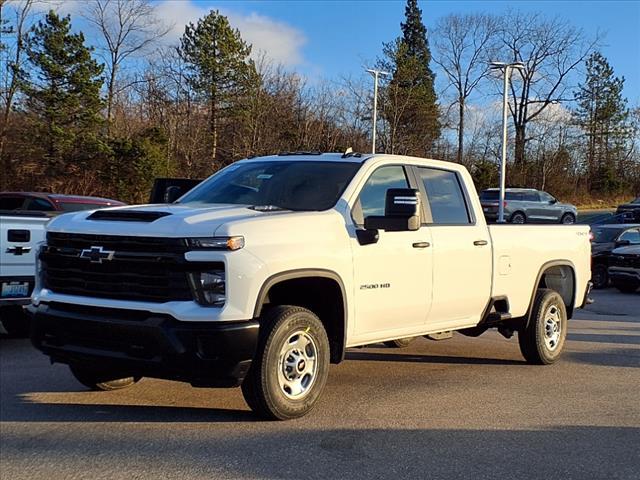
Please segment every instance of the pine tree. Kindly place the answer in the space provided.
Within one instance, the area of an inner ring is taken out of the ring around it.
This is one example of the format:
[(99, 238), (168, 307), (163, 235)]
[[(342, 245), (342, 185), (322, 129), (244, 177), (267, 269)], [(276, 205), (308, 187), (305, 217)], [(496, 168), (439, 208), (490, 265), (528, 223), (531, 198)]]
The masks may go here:
[(624, 78), (616, 77), (612, 68), (605, 57), (600, 52), (593, 52), (586, 61), (586, 76), (585, 81), (574, 94), (577, 105), (575, 117), (579, 126), (585, 131), (587, 139), (586, 151), (588, 174), (591, 186), (595, 190), (605, 193), (614, 193), (620, 186), (616, 173), (619, 154), (628, 135), (626, 122), (629, 116), (629, 112), (626, 105), (627, 101), (622, 95), (624, 84)]
[(103, 122), (100, 112), (103, 107), (100, 91), (104, 80), (100, 77), (104, 68), (91, 57), (92, 49), (85, 46), (83, 33), (72, 34), (70, 16), (60, 18), (54, 11), (50, 11), (45, 18), (32, 28), (28, 39), (27, 54), (32, 69), (21, 71), (21, 85), (26, 97), (26, 109), (33, 123), (34, 133), (40, 140), (45, 153), (47, 166), (44, 173), (50, 178), (62, 175), (66, 170), (84, 168), (86, 162), (101, 146), (98, 136), (100, 127)]
[(211, 11), (208, 15), (198, 20), (197, 25), (190, 23), (186, 26), (179, 51), (182, 58), (187, 64), (189, 72), (188, 83), (208, 106), (209, 121), (210, 159), (215, 164), (220, 164), (218, 140), (220, 127), (220, 121), (233, 114), (233, 107), (255, 73), (254, 63), (250, 60), (251, 46), (243, 41), (238, 30), (231, 28), (227, 18), (216, 11)]
[(383, 115), (390, 126), (391, 135), (389, 148), (396, 153), (406, 153), (424, 156), (429, 154), (435, 141), (440, 135), (439, 112), (434, 85), (434, 75), (430, 67), (431, 55), (427, 39), (427, 31), (422, 20), (422, 13), (415, 0), (407, 0), (405, 11), (405, 22), (401, 23), (402, 35), (394, 42), (384, 45), (384, 59), (380, 65), (392, 72), (392, 79), (383, 91), (385, 100)]

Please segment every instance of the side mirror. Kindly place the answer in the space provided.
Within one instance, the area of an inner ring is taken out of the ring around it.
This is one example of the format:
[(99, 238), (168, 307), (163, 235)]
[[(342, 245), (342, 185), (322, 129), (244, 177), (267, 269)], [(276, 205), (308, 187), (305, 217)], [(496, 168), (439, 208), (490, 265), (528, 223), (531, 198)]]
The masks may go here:
[(549, 203), (550, 204), (552, 205), (558, 203), (557, 199), (553, 198), (555, 199), (550, 200)]
[(164, 202), (167, 203), (172, 203), (176, 200), (181, 196), (182, 190), (180, 187), (176, 186), (169, 186), (165, 191), (164, 198)]
[(615, 242), (615, 246), (618, 247), (628, 246), (632, 244), (631, 243), (629, 240), (619, 240)]
[(386, 193), (385, 210), (385, 216), (369, 216), (365, 218), (364, 225), (366, 230), (405, 231), (414, 231), (419, 229), (421, 224), (420, 219), (421, 200), (419, 191), (415, 189), (388, 189)]

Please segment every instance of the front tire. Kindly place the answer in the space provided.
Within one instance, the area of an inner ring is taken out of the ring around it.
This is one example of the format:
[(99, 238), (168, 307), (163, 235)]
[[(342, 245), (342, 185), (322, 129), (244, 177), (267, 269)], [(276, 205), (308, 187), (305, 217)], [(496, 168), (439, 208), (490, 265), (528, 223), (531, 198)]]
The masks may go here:
[(565, 213), (561, 218), (561, 224), (575, 224), (576, 220), (576, 217), (571, 213)]
[(109, 391), (122, 389), (131, 386), (139, 381), (141, 377), (121, 377), (121, 375), (108, 372), (98, 371), (86, 367), (75, 365), (70, 365), (69, 367), (72, 374), (81, 384), (94, 391)]
[(260, 416), (267, 419), (287, 420), (304, 416), (313, 409), (326, 383), (330, 360), (330, 350), (328, 338), (323, 324), (314, 313), (304, 308), (295, 306), (277, 306), (267, 311), (260, 321), (260, 337), (257, 352), (250, 369), (242, 385), (242, 390), (245, 400), (252, 410)]
[(534, 302), (528, 325), (518, 331), (518, 339), (521, 352), (528, 363), (543, 365), (552, 364), (560, 357), (566, 339), (568, 320), (566, 309), (563, 299), (556, 291), (548, 289), (538, 289)]
[(526, 223), (526, 217), (524, 213), (520, 212), (516, 212), (511, 215), (510, 219), (510, 223), (515, 224), (522, 224)]

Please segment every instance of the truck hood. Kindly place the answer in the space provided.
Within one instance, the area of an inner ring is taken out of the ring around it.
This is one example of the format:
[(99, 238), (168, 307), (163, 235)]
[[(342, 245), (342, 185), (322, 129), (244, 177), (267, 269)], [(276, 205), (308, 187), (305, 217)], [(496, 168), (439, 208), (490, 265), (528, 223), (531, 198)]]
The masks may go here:
[(171, 205), (143, 205), (111, 208), (94, 211), (84, 211), (65, 214), (56, 218), (49, 223), (47, 230), (55, 232), (139, 236), (186, 237), (199, 236), (210, 237), (225, 223), (255, 218), (276, 217), (287, 215), (299, 215), (305, 212), (279, 211), (256, 211), (245, 206), (233, 205), (217, 205), (198, 207), (169, 204)]

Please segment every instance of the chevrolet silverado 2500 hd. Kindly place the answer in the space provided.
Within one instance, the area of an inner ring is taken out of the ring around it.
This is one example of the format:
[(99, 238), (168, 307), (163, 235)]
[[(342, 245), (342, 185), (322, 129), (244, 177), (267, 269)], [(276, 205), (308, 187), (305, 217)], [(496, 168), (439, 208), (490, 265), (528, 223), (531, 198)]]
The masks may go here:
[(39, 254), (40, 268), (31, 308), (34, 315), (32, 342), (55, 362), (66, 363), (80, 382), (94, 389), (113, 389), (128, 386), (144, 376), (186, 381), (195, 386), (240, 386), (251, 409), (268, 418), (286, 419), (302, 416), (314, 406), (326, 382), (329, 364), (342, 362), (347, 347), (454, 330), (474, 337), (493, 327), (508, 338), (517, 332), (521, 352), (528, 363), (552, 364), (561, 354), (572, 312), (585, 304), (590, 286), (590, 245), (587, 226), (487, 225), (470, 175), (462, 165), (402, 156), (346, 154), (285, 154), (239, 161), (221, 170), (172, 204), (125, 207), (65, 215), (48, 224), (46, 242)]

